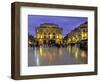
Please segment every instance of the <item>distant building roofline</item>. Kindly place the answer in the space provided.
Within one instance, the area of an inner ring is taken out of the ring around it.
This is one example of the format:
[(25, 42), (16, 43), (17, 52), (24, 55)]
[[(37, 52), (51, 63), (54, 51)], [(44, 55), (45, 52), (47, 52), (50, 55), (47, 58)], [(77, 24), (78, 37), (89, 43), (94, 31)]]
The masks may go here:
[(40, 28), (44, 27), (42, 28), (44, 28), (49, 25), (53, 27), (53, 28), (57, 28), (63, 30), (63, 28), (60, 28), (59, 25), (52, 23), (42, 23), (44, 24), (39, 24), (41, 25), (37, 27)]

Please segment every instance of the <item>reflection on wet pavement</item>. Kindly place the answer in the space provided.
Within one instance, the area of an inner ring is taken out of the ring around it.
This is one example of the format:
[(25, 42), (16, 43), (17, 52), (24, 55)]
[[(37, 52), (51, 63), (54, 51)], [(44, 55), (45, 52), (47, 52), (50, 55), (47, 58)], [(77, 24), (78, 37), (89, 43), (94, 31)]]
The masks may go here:
[(63, 65), (78, 64), (87, 64), (87, 58), (88, 60), (87, 56), (88, 58), (87, 53), (87, 51), (85, 50), (83, 50), (79, 48), (76, 46), (69, 46), (67, 47), (63, 47), (59, 48), (55, 47), (36, 47), (32, 48), (34, 47), (29, 47), (28, 50), (28, 66), (40, 66), (55, 65)]

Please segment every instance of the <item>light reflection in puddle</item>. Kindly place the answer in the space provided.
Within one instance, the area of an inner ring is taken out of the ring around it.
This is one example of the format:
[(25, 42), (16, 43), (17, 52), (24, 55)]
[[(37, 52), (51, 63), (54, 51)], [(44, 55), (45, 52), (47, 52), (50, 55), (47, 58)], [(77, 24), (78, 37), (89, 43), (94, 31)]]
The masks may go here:
[(61, 48), (53, 47), (34, 47), (36, 48), (29, 47), (28, 50), (28, 66), (40, 66), (55, 65), (63, 65), (78, 64), (87, 64), (87, 56), (88, 58), (87, 53), (87, 51), (85, 50), (83, 50), (76, 46), (69, 46), (67, 47), (59, 47)]

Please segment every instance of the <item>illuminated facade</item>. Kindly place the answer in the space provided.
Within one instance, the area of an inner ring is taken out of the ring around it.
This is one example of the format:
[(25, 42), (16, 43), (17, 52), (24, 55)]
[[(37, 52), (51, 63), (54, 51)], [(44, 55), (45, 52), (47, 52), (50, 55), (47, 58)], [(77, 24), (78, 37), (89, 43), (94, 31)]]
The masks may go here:
[(62, 36), (63, 30), (62, 28), (59, 28), (59, 26), (55, 24), (47, 23), (43, 23), (45, 24), (42, 24), (38, 27), (36, 27), (36, 37), (35, 37), (39, 45), (46, 44), (47, 44), (51, 41), (57, 44), (62, 44), (63, 34)]
[(78, 27), (73, 30), (64, 37), (64, 43), (67, 44), (73, 44), (78, 43), (84, 41), (86, 41), (87, 43), (88, 37), (88, 27), (87, 29), (88, 25), (87, 27), (87, 22), (83, 24), (82, 24)]

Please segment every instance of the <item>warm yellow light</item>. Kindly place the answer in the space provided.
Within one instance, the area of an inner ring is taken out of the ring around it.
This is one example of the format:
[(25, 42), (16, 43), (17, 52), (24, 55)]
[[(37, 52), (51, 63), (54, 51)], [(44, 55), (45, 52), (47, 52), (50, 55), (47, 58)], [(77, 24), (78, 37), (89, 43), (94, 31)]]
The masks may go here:
[(58, 39), (58, 34), (57, 37)]
[(87, 40), (87, 33), (84, 34), (84, 35)]
[(41, 37), (42, 38), (43, 38), (42, 34)]
[(81, 35), (82, 40), (87, 39), (87, 37), (88, 37), (86, 32), (82, 32)]
[(81, 57), (84, 58), (86, 57), (86, 54), (83, 50), (81, 53)]
[(75, 54), (75, 59), (79, 59), (78, 58), (79, 49), (77, 47), (74, 52)]
[(62, 39), (62, 35), (59, 35), (59, 38)]
[(79, 39), (79, 36), (77, 34), (76, 36), (76, 41), (80, 40)]
[(68, 39), (68, 42), (71, 42), (71, 39)]
[(83, 41), (84, 35), (83, 31), (81, 34), (82, 39)]
[(52, 34), (50, 34), (50, 38), (52, 38)]
[(41, 35), (37, 34), (37, 38), (40, 38), (40, 36)]
[(75, 41), (75, 37), (73, 37), (72, 40)]
[(43, 55), (43, 51), (41, 46), (39, 50), (40, 52), (41, 57)]
[(32, 42), (30, 41), (27, 42), (30, 44), (32, 44)]

